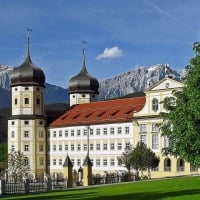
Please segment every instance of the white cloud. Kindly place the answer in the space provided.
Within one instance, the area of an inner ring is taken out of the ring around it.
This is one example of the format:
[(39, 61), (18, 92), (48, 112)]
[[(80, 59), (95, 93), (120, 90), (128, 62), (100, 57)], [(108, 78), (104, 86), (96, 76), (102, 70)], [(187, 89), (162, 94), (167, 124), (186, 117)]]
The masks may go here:
[(109, 48), (105, 48), (104, 52), (103, 53), (98, 55), (96, 58), (96, 59), (113, 58), (118, 58), (122, 57), (123, 53), (123, 51), (116, 46), (115, 47)]

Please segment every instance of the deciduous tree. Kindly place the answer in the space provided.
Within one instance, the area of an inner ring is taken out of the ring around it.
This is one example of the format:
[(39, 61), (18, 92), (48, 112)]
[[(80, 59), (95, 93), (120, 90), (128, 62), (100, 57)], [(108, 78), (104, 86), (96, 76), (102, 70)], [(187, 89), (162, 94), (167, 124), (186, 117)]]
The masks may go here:
[(165, 107), (168, 111), (165, 113), (160, 113), (163, 118), (163, 124), (161, 127), (162, 135), (167, 137), (169, 140), (169, 146), (163, 150), (165, 154), (172, 154), (180, 157), (191, 163), (196, 167), (200, 167), (200, 42), (195, 42), (193, 48), (195, 52), (195, 57), (190, 60), (190, 65), (186, 66), (187, 74), (184, 82), (185, 85), (182, 91), (178, 91), (174, 92), (174, 96), (169, 100), (163, 102)]

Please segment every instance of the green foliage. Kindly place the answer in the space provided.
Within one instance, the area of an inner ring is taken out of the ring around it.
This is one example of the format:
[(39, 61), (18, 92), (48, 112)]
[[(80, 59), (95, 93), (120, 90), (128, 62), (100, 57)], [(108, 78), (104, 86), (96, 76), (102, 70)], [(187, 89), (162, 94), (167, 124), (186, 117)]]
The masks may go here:
[(147, 147), (144, 143), (137, 143), (136, 147), (134, 148), (131, 147), (126, 149), (125, 151), (118, 159), (122, 165), (123, 164), (126, 167), (130, 175), (130, 170), (133, 168), (141, 171), (143, 177), (143, 172), (144, 170), (148, 170), (150, 176), (150, 169), (155, 168), (159, 165), (159, 159), (151, 149)]
[(153, 151), (149, 148), (144, 143), (138, 142), (135, 148), (133, 149), (132, 154), (132, 165), (134, 169), (139, 170), (140, 170), (143, 177), (143, 171), (147, 169), (150, 177), (150, 169), (155, 168), (159, 165), (159, 157), (157, 157)]
[(165, 154), (170, 154), (181, 157), (187, 161), (192, 163), (194, 166), (199, 167), (200, 165), (200, 42), (195, 42), (193, 48), (196, 54), (196, 56), (190, 60), (190, 64), (186, 67), (187, 75), (185, 81), (185, 86), (182, 91), (174, 92), (174, 99), (172, 100), (176, 102), (170, 105), (166, 99), (163, 103), (168, 112), (166, 113), (160, 113), (164, 121), (161, 128), (163, 136), (167, 136), (169, 139), (169, 147), (163, 150)]
[(132, 149), (133, 151), (131, 144), (130, 146), (130, 142), (128, 146), (129, 146), (129, 147), (125, 149), (125, 153), (124, 151), (121, 156), (118, 157), (118, 160), (120, 164), (125, 166), (127, 169), (130, 176), (130, 171), (132, 167)]
[(0, 162), (7, 161), (7, 156), (8, 158), (7, 153), (7, 143), (4, 143), (0, 144)]

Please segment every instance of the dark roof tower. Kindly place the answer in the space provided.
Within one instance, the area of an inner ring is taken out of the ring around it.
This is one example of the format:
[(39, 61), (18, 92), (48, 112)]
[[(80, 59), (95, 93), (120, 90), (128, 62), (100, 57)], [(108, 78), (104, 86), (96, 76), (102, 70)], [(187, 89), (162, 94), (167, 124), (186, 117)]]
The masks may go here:
[(87, 72), (85, 61), (85, 49), (83, 49), (83, 65), (81, 71), (75, 76), (70, 79), (69, 84), (68, 92), (69, 94), (78, 93), (86, 93), (95, 94), (99, 94), (98, 90), (99, 88), (99, 84), (98, 80)]
[(24, 62), (19, 66), (13, 69), (12, 73), (11, 74), (11, 86), (26, 85), (37, 85), (45, 87), (45, 76), (42, 70), (38, 67), (33, 64), (30, 57), (29, 42), (29, 34), (27, 37), (27, 54)]

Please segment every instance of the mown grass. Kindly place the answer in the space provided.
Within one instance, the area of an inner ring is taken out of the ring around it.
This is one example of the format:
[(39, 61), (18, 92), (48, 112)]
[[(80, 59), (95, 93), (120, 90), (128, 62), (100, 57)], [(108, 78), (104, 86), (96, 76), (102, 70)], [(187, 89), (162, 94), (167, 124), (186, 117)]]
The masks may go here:
[(34, 200), (36, 199), (41, 200), (61, 200), (65, 199), (70, 200), (114, 200), (162, 200), (186, 200), (184, 199), (199, 200), (200, 198), (200, 177), (184, 177), (182, 178), (178, 178), (158, 180), (144, 181), (128, 183), (118, 184), (100, 186), (84, 187), (86, 188), (69, 189), (64, 191), (54, 192), (35, 194), (24, 195), (18, 196), (1, 196), (0, 199), (5, 199), (9, 200), (21, 199), (26, 200), (24, 199)]

